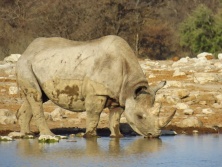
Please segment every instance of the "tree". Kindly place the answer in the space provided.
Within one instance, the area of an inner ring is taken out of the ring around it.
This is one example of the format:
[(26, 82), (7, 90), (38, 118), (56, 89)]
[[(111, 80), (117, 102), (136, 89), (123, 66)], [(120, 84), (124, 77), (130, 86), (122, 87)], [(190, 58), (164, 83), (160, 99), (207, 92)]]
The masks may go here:
[(190, 50), (193, 54), (196, 54), (202, 52), (207, 52), (216, 53), (222, 47), (219, 45), (219, 41), (221, 41), (221, 33), (221, 27), (222, 29), (221, 18), (220, 20), (218, 16), (217, 20), (215, 16), (213, 13), (209, 8), (204, 5), (199, 5), (193, 12), (185, 21), (181, 23), (180, 28), (180, 45), (185, 48)]

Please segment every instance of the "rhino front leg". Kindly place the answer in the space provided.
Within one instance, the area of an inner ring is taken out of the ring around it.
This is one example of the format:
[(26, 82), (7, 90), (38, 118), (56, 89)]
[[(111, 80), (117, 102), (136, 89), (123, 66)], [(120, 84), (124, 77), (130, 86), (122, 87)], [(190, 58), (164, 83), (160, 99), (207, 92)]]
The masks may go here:
[(20, 124), (20, 128), (21, 130), (19, 131), (23, 134), (29, 134), (31, 133), (30, 128), (30, 122), (33, 115), (31, 109), (31, 108), (27, 100), (25, 100), (20, 108), (16, 114), (16, 116), (18, 120), (19, 126)]
[(84, 137), (88, 138), (89, 137), (93, 137), (97, 136), (96, 129), (97, 128), (100, 116), (101, 113), (104, 108), (106, 101), (107, 98), (103, 96), (90, 96), (86, 98), (85, 105), (87, 114), (86, 123), (86, 132), (84, 136)]
[(123, 112), (124, 111), (123, 108), (119, 107), (115, 108), (110, 109), (109, 122), (109, 128), (111, 132), (110, 138), (111, 137), (117, 137), (115, 138), (123, 137), (123, 136), (120, 131), (120, 121), (121, 115)]

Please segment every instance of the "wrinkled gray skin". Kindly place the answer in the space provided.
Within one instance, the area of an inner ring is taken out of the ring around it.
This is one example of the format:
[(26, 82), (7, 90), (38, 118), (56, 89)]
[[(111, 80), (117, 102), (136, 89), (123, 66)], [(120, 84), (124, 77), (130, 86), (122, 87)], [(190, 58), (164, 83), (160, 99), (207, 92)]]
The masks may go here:
[(71, 111), (78, 112), (86, 111), (87, 112), (85, 137), (96, 136), (96, 130), (102, 110), (107, 106), (110, 111), (110, 129), (112, 137), (122, 137), (119, 128), (119, 124), (121, 115), (125, 108), (125, 115), (131, 127), (138, 133), (146, 137), (158, 137), (160, 134), (160, 129), (168, 123), (172, 118), (174, 113), (167, 118), (159, 118), (159, 114), (160, 106), (153, 107), (156, 91), (164, 86), (165, 82), (161, 82), (157, 87), (150, 88), (134, 53), (127, 43), (122, 38), (115, 36), (106, 36), (98, 39), (86, 42), (78, 42), (56, 37), (54, 38), (38, 38), (33, 41), (19, 59), (17, 63), (17, 82), (22, 92), (26, 97), (23, 104), (17, 113), (22, 134), (30, 133), (30, 119), (34, 116), (41, 135), (43, 134), (50, 135), (54, 135), (49, 129), (44, 117), (43, 108), (43, 103), (50, 99), (54, 103), (61, 107)]

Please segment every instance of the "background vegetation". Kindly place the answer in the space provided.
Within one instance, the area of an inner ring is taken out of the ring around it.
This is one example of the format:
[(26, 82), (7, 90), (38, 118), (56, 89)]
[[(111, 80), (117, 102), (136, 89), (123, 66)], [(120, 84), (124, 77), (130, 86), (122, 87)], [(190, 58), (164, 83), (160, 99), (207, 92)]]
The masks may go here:
[(180, 32), (180, 41), (181, 46), (186, 48), (189, 49), (191, 53), (198, 53), (206, 51), (213, 53), (218, 53), (222, 51), (222, 33), (221, 35), (222, 29), (222, 18), (220, 13), (214, 14), (213, 13), (207, 6), (203, 5), (199, 5), (186, 20), (181, 23)]
[[(88, 40), (97, 38), (105, 35), (112, 34), (119, 35), (128, 41), (139, 57), (155, 59), (167, 59), (174, 56), (191, 56), (201, 51), (211, 51), (220, 52), (222, 47), (220, 47), (222, 31), (221, 26), (221, 0), (129, 0), (27, 0), (0, 0), (0, 60), (12, 53), (22, 53), (33, 39), (44, 36), (47, 37), (58, 36), (74, 40)], [(194, 19), (200, 22), (192, 27)], [(199, 11), (201, 6), (203, 11)], [(203, 42), (206, 46), (202, 46)]]

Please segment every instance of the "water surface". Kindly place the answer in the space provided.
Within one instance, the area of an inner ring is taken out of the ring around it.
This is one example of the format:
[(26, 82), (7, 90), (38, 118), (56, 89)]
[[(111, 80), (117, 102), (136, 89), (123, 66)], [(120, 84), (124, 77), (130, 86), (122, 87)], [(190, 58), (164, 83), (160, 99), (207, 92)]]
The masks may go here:
[(145, 167), (212, 167), (222, 166), (222, 135), (198, 135), (194, 136), (180, 135), (175, 136), (163, 136), (159, 139), (145, 139), (142, 137), (127, 137), (120, 139), (105, 137), (95, 139), (73, 138), (77, 142), (67, 142), (67, 140), (62, 140), (58, 143), (50, 144), (45, 144), (39, 143), (35, 138), (34, 140), (20, 139), (10, 142), (0, 142), (0, 167), (68, 167), (72, 166), (91, 167)]

